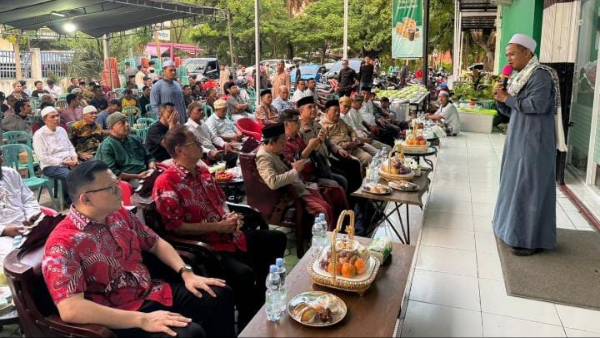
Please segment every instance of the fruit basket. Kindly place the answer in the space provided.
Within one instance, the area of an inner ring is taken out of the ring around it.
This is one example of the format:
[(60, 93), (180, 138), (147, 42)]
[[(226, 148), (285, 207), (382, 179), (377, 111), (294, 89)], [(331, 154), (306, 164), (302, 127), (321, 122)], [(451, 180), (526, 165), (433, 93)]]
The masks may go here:
[[(371, 256), (367, 248), (354, 239), (354, 229), (355, 215), (353, 211), (349, 210), (344, 210), (339, 217), (337, 226), (333, 233), (330, 246), (325, 248), (309, 265), (307, 269), (313, 283), (327, 287), (352, 292), (356, 292), (361, 296), (368, 290), (375, 279), (379, 268), (379, 262), (375, 257)], [(338, 233), (341, 231), (342, 223), (346, 216), (350, 216), (350, 224), (346, 227), (347, 236), (338, 237)]]
[[(389, 182), (394, 181), (410, 181), (414, 178), (415, 174), (411, 167), (406, 165), (404, 159), (404, 147), (400, 145), (401, 146), (396, 145), (393, 150), (389, 152), (387, 161), (384, 161), (379, 170), (379, 176), (383, 179)], [(398, 147), (400, 150), (398, 153), (396, 150)]]
[(425, 138), (422, 126), (421, 127), (422, 123), (420, 123), (415, 119), (412, 123), (412, 128), (406, 136), (406, 140), (400, 143), (400, 144), (406, 151), (411, 152), (424, 152), (428, 151), (430, 145)]

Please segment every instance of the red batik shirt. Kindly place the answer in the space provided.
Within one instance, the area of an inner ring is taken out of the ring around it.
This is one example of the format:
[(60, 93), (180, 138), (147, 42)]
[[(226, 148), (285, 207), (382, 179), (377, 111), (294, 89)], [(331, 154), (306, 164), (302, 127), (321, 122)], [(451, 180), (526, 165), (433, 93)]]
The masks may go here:
[[(287, 165), (291, 167), (295, 160), (301, 158), (303, 152), (307, 146), (302, 137), (298, 134), (293, 138), (286, 136), (286, 143), (283, 150), (283, 160)], [(308, 162), (304, 167), (300, 174), (303, 181), (307, 182), (311, 182), (315, 180), (315, 169), (312, 163)]]
[(133, 311), (137, 311), (146, 300), (158, 302), (166, 306), (172, 306), (172, 290), (166, 282), (151, 279), (150, 273), (142, 262), (142, 252), (151, 250), (159, 238), (155, 233), (124, 208), (107, 216), (106, 225), (92, 221), (78, 212), (75, 208), (71, 207), (69, 214), (52, 232), (46, 242), (42, 270), (46, 284), (55, 304), (74, 295), (83, 293), (85, 298), (99, 304), (118, 309)]
[[(172, 166), (157, 178), (153, 190), (153, 195), (158, 211), (161, 215), (167, 230), (173, 230), (179, 227), (184, 223), (214, 223), (222, 221), (226, 213), (223, 206), (226, 198), (223, 192), (218, 186), (206, 167), (196, 166), (196, 174), (195, 178), (186, 168), (174, 162)], [(246, 239), (244, 234), (239, 230), (231, 234), (226, 234), (213, 232), (201, 235), (202, 240), (212, 246), (217, 251), (235, 252), (236, 250), (247, 251)]]

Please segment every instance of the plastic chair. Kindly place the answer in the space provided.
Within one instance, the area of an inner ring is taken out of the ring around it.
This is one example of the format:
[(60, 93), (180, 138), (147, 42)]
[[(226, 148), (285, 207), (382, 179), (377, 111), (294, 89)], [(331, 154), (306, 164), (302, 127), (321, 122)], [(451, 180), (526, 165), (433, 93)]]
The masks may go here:
[(121, 112), (127, 116), (129, 123), (132, 127), (135, 122), (137, 118), (141, 116), (141, 109), (137, 107), (130, 106), (128, 107), (123, 108)]
[(120, 181), (120, 185), (122, 192), (122, 201), (124, 206), (132, 206), (131, 197), (133, 193), (133, 189), (130, 183), (129, 183), (125, 181)]
[(151, 118), (147, 118), (141, 117), (136, 120), (136, 124), (141, 124), (145, 127), (143, 128), (148, 128), (150, 125), (155, 123), (156, 121), (155, 119)]
[(214, 112), (212, 107), (210, 105), (204, 104), (203, 108), (204, 114), (204, 120), (208, 119)]
[(31, 148), (32, 148), (32, 137), (29, 133), (22, 131), (9, 131), (3, 133), (2, 136), (5, 141), (6, 144), (22, 144), (24, 143)]
[(258, 123), (249, 118), (242, 118), (236, 121), (236, 125), (237, 127), (243, 135), (253, 138), (260, 142), (262, 138), (262, 129)]
[(58, 99), (61, 100), (66, 100), (66, 97), (69, 95), (67, 94), (63, 94), (59, 95)]
[(68, 104), (66, 100), (64, 99), (60, 99), (56, 101), (56, 108), (58, 108), (63, 109), (68, 107)]
[(141, 139), (142, 143), (144, 143), (145, 144), (147, 136), (148, 130), (150, 128), (141, 128), (139, 129), (133, 129), (133, 130), (137, 136)]
[(112, 90), (117, 93), (118, 93), (121, 97), (126, 89), (127, 88), (125, 88), (116, 88)]
[(146, 112), (147, 117), (155, 118), (156, 120), (155, 115), (151, 104), (148, 104), (145, 106)]
[[(33, 151), (31, 147), (23, 144), (10, 144), (1, 146), (4, 157), (4, 164), (18, 171), (25, 168), (25, 165), (28, 172), (28, 178), (24, 178), (23, 180), (26, 186), (31, 190), (39, 190), (38, 193), (37, 200), (40, 200), (41, 193), (43, 188), (47, 189), (52, 199), (53, 204), (56, 206), (56, 202), (54, 198), (54, 190), (51, 179), (45, 178), (36, 177), (34, 170), (33, 157)], [(19, 161), (19, 153), (26, 152), (28, 157), (26, 165)]]

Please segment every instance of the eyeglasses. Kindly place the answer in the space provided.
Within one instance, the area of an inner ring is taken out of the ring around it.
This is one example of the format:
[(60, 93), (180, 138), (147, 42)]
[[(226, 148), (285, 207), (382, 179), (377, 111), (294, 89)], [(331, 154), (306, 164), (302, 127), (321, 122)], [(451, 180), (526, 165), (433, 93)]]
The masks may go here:
[(83, 192), (86, 193), (94, 193), (103, 191), (111, 189), (111, 193), (115, 195), (119, 192), (118, 191), (120, 188), (121, 179), (119, 178), (117, 178), (114, 184), (110, 186), (103, 188), (87, 191)]

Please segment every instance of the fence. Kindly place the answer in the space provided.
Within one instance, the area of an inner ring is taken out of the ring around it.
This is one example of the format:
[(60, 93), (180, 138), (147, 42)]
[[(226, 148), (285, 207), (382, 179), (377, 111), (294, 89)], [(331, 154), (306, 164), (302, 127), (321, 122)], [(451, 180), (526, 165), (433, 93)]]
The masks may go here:
[(40, 55), (42, 70), (42, 77), (47, 78), (49, 73), (54, 73), (58, 77), (68, 77), (68, 66), (72, 61), (76, 51), (42, 51)]
[[(16, 79), (15, 53), (11, 51), (0, 51), (0, 79)], [(23, 78), (32, 78), (32, 52), (21, 52), (21, 69)]]

